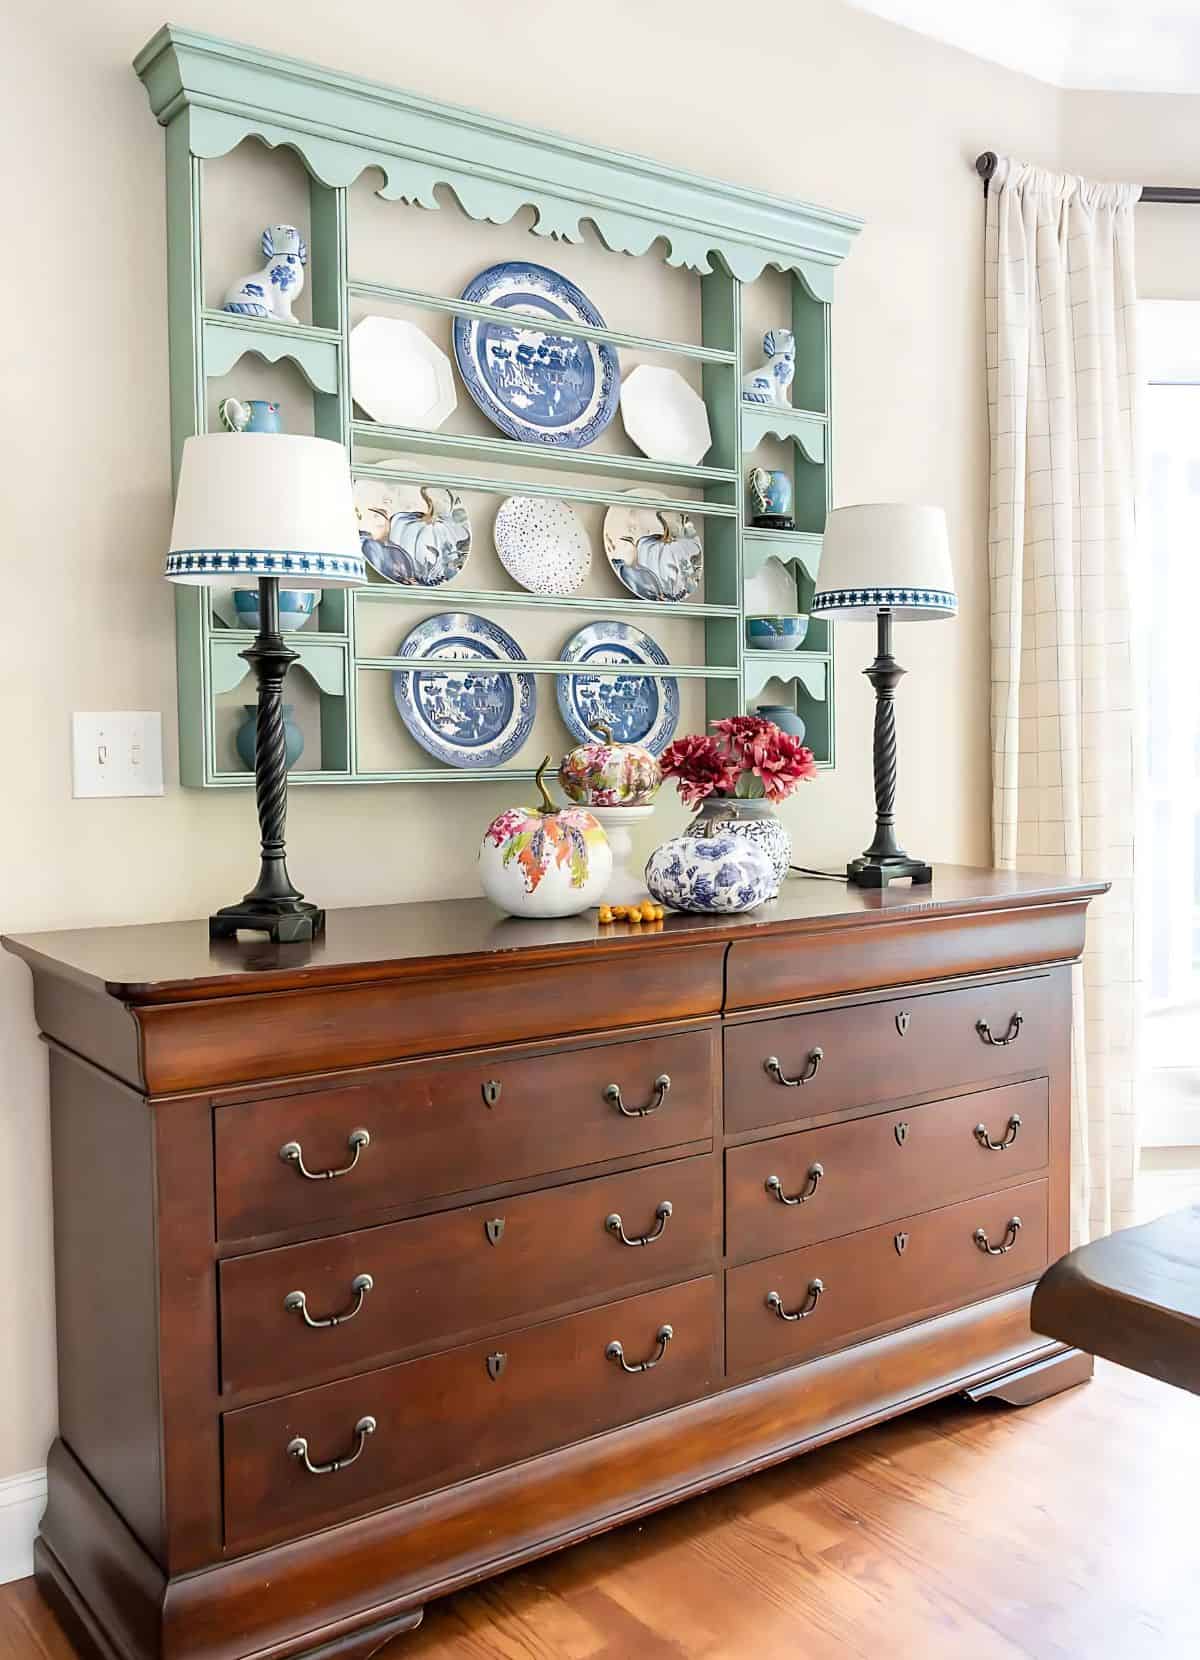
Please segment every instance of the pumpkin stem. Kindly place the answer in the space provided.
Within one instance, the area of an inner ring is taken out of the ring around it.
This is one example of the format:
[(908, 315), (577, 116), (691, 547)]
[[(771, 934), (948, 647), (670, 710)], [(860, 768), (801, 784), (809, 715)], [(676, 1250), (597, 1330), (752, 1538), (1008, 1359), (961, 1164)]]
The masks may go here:
[(543, 815), (555, 814), (559, 810), (551, 799), (543, 781), (543, 776), (546, 770), (551, 764), (551, 757), (547, 755), (537, 770), (535, 777), (535, 781), (542, 798), (542, 805), (536, 810)]
[(602, 740), (611, 745), (614, 741), (612, 731), (609, 726), (599, 722), (593, 722), (590, 726), (590, 730), (599, 736)]

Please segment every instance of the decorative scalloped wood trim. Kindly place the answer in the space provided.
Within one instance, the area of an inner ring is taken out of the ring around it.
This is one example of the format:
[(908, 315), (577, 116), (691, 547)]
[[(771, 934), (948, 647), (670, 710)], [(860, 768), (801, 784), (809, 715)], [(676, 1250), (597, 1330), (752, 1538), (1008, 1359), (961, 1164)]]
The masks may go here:
[(709, 273), (714, 255), (738, 280), (753, 281), (768, 266), (797, 272), (815, 298), (831, 298), (833, 269), (845, 255), (862, 222), (853, 216), (710, 180), (638, 156), (615, 152), (198, 32), (165, 25), (133, 60), (157, 119), (166, 126), (185, 116), (190, 154), (206, 160), (225, 154), (249, 137), (294, 149), (314, 176), (327, 186), (349, 186), (369, 167), (384, 172), (380, 195), (438, 208), (437, 187), (450, 188), (469, 217), (504, 224), (526, 205), (535, 208), (537, 234), (578, 242), (590, 221), (610, 250), (644, 254), (660, 236), (668, 243), (667, 263)]
[(294, 363), (313, 390), (336, 395), (339, 382), (339, 339), (314, 338), (313, 332), (300, 325), (249, 324), (230, 315), (228, 321), (211, 315), (204, 318), (203, 327), (206, 376), (216, 379), (228, 373), (242, 356), (254, 355), (271, 364), (286, 358)]

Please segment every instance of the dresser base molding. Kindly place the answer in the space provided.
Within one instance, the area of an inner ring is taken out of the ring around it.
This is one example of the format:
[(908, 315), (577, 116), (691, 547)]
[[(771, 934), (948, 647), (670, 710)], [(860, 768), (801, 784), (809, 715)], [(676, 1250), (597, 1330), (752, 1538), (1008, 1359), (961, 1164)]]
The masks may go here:
[(49, 1504), (35, 1556), (38, 1579), (93, 1655), (116, 1660), (364, 1660), (387, 1639), (415, 1626), (427, 1601), (959, 1390), (1014, 1400), (1022, 1379), (1038, 1379), (1029, 1401), (1081, 1377), (1070, 1373), (1085, 1358), (1034, 1337), (1028, 1319), (1031, 1289), (1027, 1287), (720, 1393), (488, 1475), (267, 1550), (168, 1580), (139, 1545), (67, 1448), (56, 1442), (49, 1462)]
[(976, 1404), (995, 1399), (1014, 1408), (1033, 1404), (1091, 1380), (1094, 1372), (1094, 1357), (1072, 1347), (1002, 1375), (967, 1388), (964, 1392), (969, 1400)]

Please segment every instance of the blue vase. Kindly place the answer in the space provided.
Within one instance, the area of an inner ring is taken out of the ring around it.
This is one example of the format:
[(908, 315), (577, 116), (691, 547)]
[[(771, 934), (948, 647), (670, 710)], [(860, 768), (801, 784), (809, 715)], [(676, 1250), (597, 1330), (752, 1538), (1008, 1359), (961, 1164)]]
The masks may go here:
[(754, 711), (758, 716), (771, 722), (784, 732), (801, 740), (805, 737), (806, 725), (802, 717), (791, 707), (784, 705), (758, 705)]
[(756, 527), (786, 530), (794, 529), (794, 519), (792, 515), (793, 483), (788, 474), (781, 470), (770, 470), (757, 466), (751, 469), (748, 478), (751, 501), (751, 524)]
[[(255, 766), (257, 729), (257, 704), (243, 706), (247, 717), (236, 735), (236, 746), (238, 754), (247, 770), (253, 771)], [(305, 750), (303, 734), (294, 722), (294, 705), (284, 705), (283, 709), (287, 764), (290, 771)]]

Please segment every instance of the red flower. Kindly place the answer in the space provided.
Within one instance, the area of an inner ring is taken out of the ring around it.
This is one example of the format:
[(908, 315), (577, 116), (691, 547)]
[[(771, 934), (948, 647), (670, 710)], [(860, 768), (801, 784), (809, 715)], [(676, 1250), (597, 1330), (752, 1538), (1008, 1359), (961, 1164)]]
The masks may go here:
[(712, 726), (720, 734), (728, 751), (743, 770), (749, 766), (749, 752), (752, 742), (778, 730), (774, 724), (760, 717), (741, 715), (713, 721)]
[(771, 722), (756, 716), (734, 716), (712, 722), (719, 736), (689, 735), (671, 744), (660, 758), (664, 776), (675, 777), (684, 804), (692, 806), (713, 795), (755, 797), (777, 802), (787, 798), (801, 781), (816, 776), (815, 756), (795, 736), (785, 733)]
[(672, 743), (662, 754), (660, 762), (664, 776), (676, 778), (684, 805), (693, 806), (712, 795), (727, 795), (733, 792), (741, 768), (735, 765), (714, 739), (706, 735), (688, 735)]
[(748, 747), (749, 770), (762, 782), (764, 794), (769, 801), (780, 801), (790, 795), (800, 782), (815, 776), (816, 768), (814, 755), (799, 739), (772, 726), (768, 732), (751, 740)]

